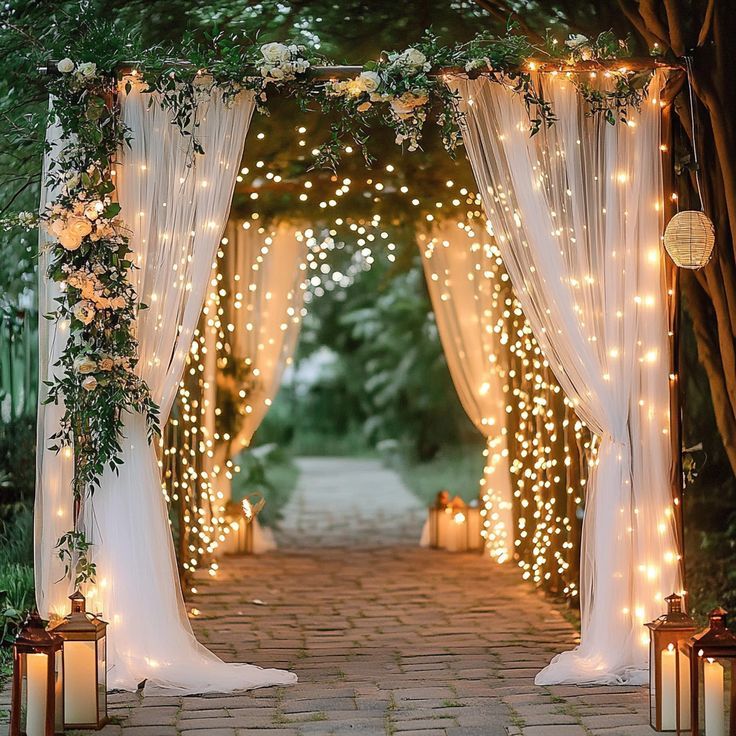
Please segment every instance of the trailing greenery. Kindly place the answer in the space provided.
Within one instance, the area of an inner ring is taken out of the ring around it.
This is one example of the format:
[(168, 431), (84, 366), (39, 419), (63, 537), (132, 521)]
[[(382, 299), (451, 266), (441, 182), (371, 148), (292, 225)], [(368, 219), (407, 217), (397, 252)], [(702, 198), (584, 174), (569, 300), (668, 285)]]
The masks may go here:
[(459, 496), (466, 502), (477, 501), (479, 493), (479, 482), (483, 472), (485, 441), (479, 437), (477, 443), (464, 445), (443, 447), (433, 459), (423, 462), (410, 462), (401, 459), (394, 463), (405, 485), (425, 504), (430, 505), (436, 500), (437, 493), (442, 490), (448, 490), (452, 496)]
[(282, 518), (283, 510), (295, 489), (299, 474), (298, 469), (290, 453), (284, 449), (273, 445), (260, 445), (252, 450), (242, 453), (237, 460), (242, 470), (234, 476), (232, 484), (232, 499), (238, 502), (253, 492), (261, 493), (266, 503), (259, 515), (261, 522), (267, 526), (274, 526)]

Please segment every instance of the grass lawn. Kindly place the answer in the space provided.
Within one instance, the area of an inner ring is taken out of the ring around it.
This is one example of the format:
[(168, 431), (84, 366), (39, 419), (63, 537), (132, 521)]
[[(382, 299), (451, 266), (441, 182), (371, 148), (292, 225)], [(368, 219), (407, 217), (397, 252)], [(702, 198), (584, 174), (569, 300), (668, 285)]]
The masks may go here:
[(484, 467), (483, 446), (474, 444), (446, 448), (430, 461), (422, 463), (412, 463), (399, 460), (392, 463), (407, 487), (424, 503), (429, 504), (434, 501), (439, 490), (447, 489), (453, 496), (458, 495), (467, 502), (478, 498), (480, 481)]

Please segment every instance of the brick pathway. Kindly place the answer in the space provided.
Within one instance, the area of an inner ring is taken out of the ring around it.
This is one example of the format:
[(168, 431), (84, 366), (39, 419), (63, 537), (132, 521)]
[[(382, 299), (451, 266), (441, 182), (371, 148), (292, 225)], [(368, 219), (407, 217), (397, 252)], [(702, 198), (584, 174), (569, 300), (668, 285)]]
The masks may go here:
[(143, 698), (136, 694), (111, 694), (113, 723), (100, 732), (106, 736), (328, 736), (508, 736), (641, 736), (652, 733), (646, 723), (644, 690), (620, 688), (535, 687), (532, 677), (556, 652), (574, 645), (575, 632), (562, 611), (521, 580), (513, 566), (497, 567), (480, 555), (447, 553), (398, 544), (369, 548), (361, 536), (357, 546), (282, 549), (261, 557), (230, 557), (222, 560), (219, 577), (200, 580), (194, 604), (202, 613), (193, 623), (200, 639), (224, 659), (292, 669), (300, 678), (296, 686), (217, 696)]

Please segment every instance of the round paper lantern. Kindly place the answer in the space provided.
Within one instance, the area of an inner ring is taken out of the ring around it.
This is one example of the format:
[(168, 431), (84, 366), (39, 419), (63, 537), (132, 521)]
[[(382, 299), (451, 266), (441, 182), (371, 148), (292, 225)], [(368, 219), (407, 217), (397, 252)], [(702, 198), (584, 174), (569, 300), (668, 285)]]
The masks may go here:
[(687, 211), (678, 212), (667, 225), (664, 236), (664, 245), (670, 256), (677, 266), (690, 269), (698, 269), (704, 267), (711, 258), (715, 242), (714, 226), (712, 222), (703, 211)]

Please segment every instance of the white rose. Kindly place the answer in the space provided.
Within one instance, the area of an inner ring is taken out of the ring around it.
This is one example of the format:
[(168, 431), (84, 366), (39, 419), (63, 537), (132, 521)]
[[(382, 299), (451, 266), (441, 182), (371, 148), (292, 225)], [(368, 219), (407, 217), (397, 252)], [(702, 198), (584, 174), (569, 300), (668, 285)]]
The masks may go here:
[(399, 57), (400, 63), (409, 66), (418, 68), (423, 66), (427, 60), (426, 56), (420, 51), (412, 47), (410, 47), (403, 52)]
[(267, 75), (273, 79), (279, 80), (284, 78), (285, 74), (282, 68), (277, 66), (267, 70)]
[(73, 311), (74, 316), (85, 325), (89, 324), (94, 319), (95, 313), (94, 305), (88, 301), (81, 301), (74, 306)]
[(74, 361), (74, 369), (81, 374), (89, 374), (93, 372), (97, 369), (97, 362), (85, 355), (79, 355)]
[(94, 204), (90, 204), (85, 208), (84, 213), (86, 218), (92, 221), (96, 220), (100, 214), (96, 205)]
[(589, 43), (589, 39), (585, 35), (579, 34), (571, 34), (565, 42), (565, 45), (572, 49), (575, 49), (581, 46), (585, 45)]
[(71, 72), (74, 70), (75, 66), (74, 62), (68, 57), (61, 60), (57, 63), (57, 68), (60, 73), (66, 74)]
[(290, 59), (290, 51), (286, 45), (274, 42), (272, 43), (268, 43), (261, 47), (261, 52), (265, 60), (271, 63), (281, 63)]
[(89, 79), (94, 78), (97, 72), (96, 64), (92, 62), (85, 62), (78, 65), (77, 70), (77, 75), (82, 78)]
[(95, 390), (98, 384), (97, 379), (93, 376), (87, 376), (82, 383), (82, 388), (88, 391)]
[(371, 71), (364, 71), (359, 76), (363, 89), (369, 93), (376, 91), (381, 83), (381, 79), (378, 73)]

